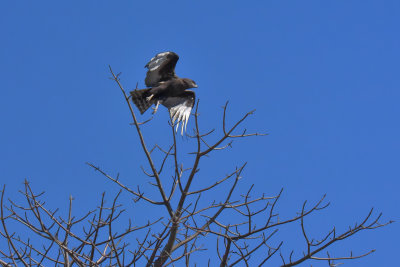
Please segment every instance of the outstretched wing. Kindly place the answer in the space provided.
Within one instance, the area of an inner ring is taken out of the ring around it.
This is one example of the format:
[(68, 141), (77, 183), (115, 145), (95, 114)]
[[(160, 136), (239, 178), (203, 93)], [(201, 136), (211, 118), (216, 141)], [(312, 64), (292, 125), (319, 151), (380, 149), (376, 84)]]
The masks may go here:
[(157, 86), (159, 82), (166, 81), (171, 79), (178, 78), (175, 73), (175, 67), (179, 57), (176, 53), (172, 52), (164, 52), (158, 54), (154, 57), (147, 63), (145, 67), (149, 69), (148, 70), (145, 80), (146, 87), (153, 87)]
[(191, 113), (193, 107), (195, 102), (195, 92), (188, 90), (178, 96), (168, 97), (162, 101), (162, 105), (168, 108), (173, 125), (177, 121), (176, 128), (176, 132), (179, 127), (179, 123), (182, 122), (181, 127), (181, 133), (183, 136), (183, 130), (186, 129), (187, 123)]

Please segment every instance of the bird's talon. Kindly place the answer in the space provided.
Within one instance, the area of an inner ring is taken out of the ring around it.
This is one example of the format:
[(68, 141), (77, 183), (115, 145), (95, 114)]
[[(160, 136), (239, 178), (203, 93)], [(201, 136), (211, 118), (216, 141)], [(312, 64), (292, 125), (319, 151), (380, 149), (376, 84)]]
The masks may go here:
[(148, 102), (152, 100), (150, 99), (152, 99), (154, 95), (153, 94), (148, 97), (146, 97), (146, 99)]
[(160, 103), (161, 102), (157, 101), (156, 106), (153, 108), (152, 106), (153, 111), (152, 114), (155, 114), (157, 111)]

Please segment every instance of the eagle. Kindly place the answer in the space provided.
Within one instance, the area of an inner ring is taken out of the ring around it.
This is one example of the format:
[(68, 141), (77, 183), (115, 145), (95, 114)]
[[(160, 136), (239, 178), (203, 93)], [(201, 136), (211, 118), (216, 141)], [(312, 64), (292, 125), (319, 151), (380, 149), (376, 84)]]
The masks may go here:
[(178, 129), (181, 122), (181, 133), (183, 136), (183, 132), (187, 125), (188, 120), (195, 102), (195, 92), (187, 89), (199, 87), (194, 81), (188, 78), (179, 78), (175, 73), (175, 67), (179, 57), (175, 52), (162, 52), (153, 57), (144, 67), (148, 69), (145, 80), (146, 89), (139, 89), (131, 91), (130, 95), (133, 102), (142, 114), (154, 104), (153, 113), (154, 115), (156, 113), (160, 104), (168, 108), (172, 123), (174, 126), (176, 120), (176, 132)]

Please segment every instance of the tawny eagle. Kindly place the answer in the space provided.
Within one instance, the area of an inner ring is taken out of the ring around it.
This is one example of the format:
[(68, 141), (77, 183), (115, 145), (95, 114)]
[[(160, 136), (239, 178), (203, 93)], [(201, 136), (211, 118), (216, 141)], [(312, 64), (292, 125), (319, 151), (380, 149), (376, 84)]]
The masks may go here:
[(175, 67), (179, 57), (175, 52), (164, 52), (158, 54), (149, 61), (145, 66), (148, 70), (145, 80), (145, 85), (150, 88), (135, 90), (130, 92), (132, 100), (142, 114), (151, 106), (154, 104), (156, 105), (154, 109), (153, 114), (157, 111), (159, 104), (161, 104), (168, 108), (173, 125), (176, 120), (176, 132), (181, 121), (181, 133), (183, 136), (183, 131), (187, 124), (193, 106), (195, 102), (195, 93), (192, 91), (187, 89), (199, 87), (193, 80), (186, 78), (179, 78), (175, 73)]

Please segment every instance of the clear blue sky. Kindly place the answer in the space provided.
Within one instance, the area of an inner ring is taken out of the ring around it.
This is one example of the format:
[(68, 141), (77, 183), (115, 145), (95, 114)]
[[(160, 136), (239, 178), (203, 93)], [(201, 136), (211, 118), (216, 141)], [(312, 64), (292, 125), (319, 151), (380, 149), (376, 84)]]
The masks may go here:
[[(145, 63), (158, 52), (170, 50), (181, 55), (176, 70), (179, 76), (192, 78), (198, 83), (197, 95), (201, 100), (200, 111), (204, 128), (209, 129), (220, 124), (221, 106), (229, 99), (231, 120), (252, 109), (258, 109), (247, 125), (249, 129), (269, 132), (269, 136), (238, 141), (228, 153), (224, 153), (206, 162), (204, 173), (213, 178), (211, 169), (224, 174), (243, 161), (249, 161), (244, 176), (242, 192), (254, 183), (258, 192), (275, 195), (282, 186), (285, 190), (280, 207), (282, 214), (288, 216), (300, 208), (303, 200), (315, 201), (325, 193), (333, 205), (311, 221), (314, 230), (321, 233), (335, 224), (342, 230), (360, 220), (372, 206), (384, 213), (383, 219), (399, 220), (400, 112), (400, 52), (400, 1), (197, 1), (97, 1), (4, 1), (0, 10), (0, 182), (7, 184), (9, 196), (22, 189), (23, 180), (28, 179), (36, 191), (47, 191), (47, 202), (54, 207), (67, 205), (70, 193), (79, 205), (77, 213), (88, 210), (98, 202), (100, 191), (115, 192), (117, 188), (83, 163), (90, 161), (114, 174), (121, 173), (121, 179), (132, 185), (146, 185), (147, 179), (138, 173), (140, 164), (146, 164), (126, 106), (115, 84), (109, 80), (108, 63), (118, 72), (122, 72), (122, 82), (128, 91), (139, 81), (139, 87), (144, 87)], [(378, 252), (364, 259), (348, 262), (346, 266), (392, 266), (397, 259), (399, 228), (397, 223), (386, 228), (362, 233), (351, 240), (335, 247), (342, 255), (351, 250), (361, 253), (374, 248)], [(145, 129), (149, 142), (168, 140), (167, 113), (163, 107), (150, 127)], [(304, 242), (296, 239), (288, 242), (287, 248), (299, 248)], [(179, 140), (181, 147), (190, 146), (190, 142), (184, 138)], [(148, 211), (138, 210), (144, 217)], [(193, 127), (193, 117), (187, 127)], [(313, 266), (325, 265), (313, 261)]]

